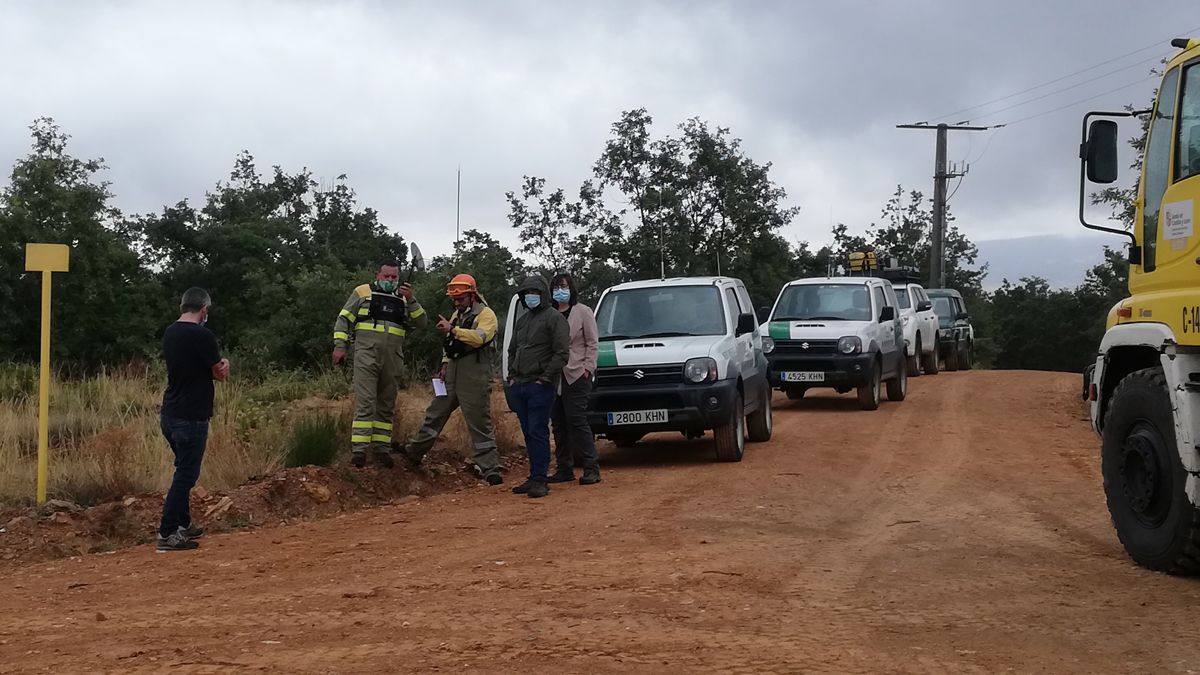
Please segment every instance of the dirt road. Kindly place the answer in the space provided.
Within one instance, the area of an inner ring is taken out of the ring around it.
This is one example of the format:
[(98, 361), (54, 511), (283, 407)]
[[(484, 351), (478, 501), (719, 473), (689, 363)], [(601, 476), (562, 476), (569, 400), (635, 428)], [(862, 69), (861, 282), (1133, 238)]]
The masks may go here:
[(774, 441), (750, 447), (740, 465), (712, 464), (707, 447), (666, 438), (632, 452), (605, 446), (606, 480), (596, 487), (556, 486), (547, 500), (532, 500), (484, 487), (301, 525), (214, 537), (196, 554), (157, 555), (148, 548), (18, 568), (0, 582), (0, 672), (50, 671), (213, 672), (241, 669), (274, 672), (883, 672), (1192, 672), (1200, 669), (1200, 582), (1144, 572), (1126, 560), (1107, 521), (1097, 468), (1096, 445), (1077, 400), (1078, 378), (1055, 374), (970, 372), (914, 379), (908, 401), (861, 413), (850, 397), (777, 402)]

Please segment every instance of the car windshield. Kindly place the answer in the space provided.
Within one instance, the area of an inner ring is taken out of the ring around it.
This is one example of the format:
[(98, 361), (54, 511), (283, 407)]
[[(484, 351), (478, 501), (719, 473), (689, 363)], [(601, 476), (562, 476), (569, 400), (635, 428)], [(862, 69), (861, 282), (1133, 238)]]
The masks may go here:
[(932, 301), (935, 312), (939, 318), (948, 319), (953, 319), (952, 303), (950, 298), (945, 296), (932, 296)]
[(771, 320), (824, 320), (867, 321), (871, 320), (871, 303), (869, 291), (865, 285), (855, 284), (803, 284), (786, 287), (776, 306)]
[(909, 309), (911, 305), (908, 289), (904, 287), (894, 287), (895, 292), (898, 300), (899, 307), (902, 309)]
[(600, 340), (606, 340), (703, 335), (723, 335), (726, 331), (724, 314), (718, 289), (714, 286), (666, 286), (662, 287), (626, 290), (610, 292), (603, 298), (596, 315)]

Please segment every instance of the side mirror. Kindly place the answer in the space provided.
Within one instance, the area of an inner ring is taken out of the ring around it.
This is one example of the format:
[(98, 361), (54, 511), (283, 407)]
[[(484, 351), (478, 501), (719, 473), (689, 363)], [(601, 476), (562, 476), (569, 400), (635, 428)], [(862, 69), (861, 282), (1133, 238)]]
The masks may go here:
[(1099, 184), (1111, 184), (1118, 178), (1118, 124), (1112, 120), (1095, 120), (1090, 123), (1087, 138), (1080, 152), (1086, 167), (1086, 176), (1089, 181)]
[(881, 309), (879, 322), (881, 323), (895, 320), (896, 316), (895, 306), (886, 306)]
[(956, 320), (968, 320), (970, 315), (966, 312), (959, 312), (956, 316)]
[(918, 303), (917, 308), (916, 308), (918, 312), (923, 312), (932, 309), (932, 305), (931, 301), (927, 300), (923, 300)]
[(738, 316), (738, 319), (735, 333), (736, 337), (745, 334), (754, 332), (757, 328), (754, 315), (751, 313), (743, 313)]

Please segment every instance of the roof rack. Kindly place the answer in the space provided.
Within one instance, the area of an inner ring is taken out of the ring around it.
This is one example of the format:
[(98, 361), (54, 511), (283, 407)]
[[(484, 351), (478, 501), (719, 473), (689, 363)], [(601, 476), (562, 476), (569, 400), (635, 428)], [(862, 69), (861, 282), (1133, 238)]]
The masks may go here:
[(895, 257), (881, 257), (874, 251), (859, 251), (848, 254), (848, 276), (857, 276), (876, 277), (895, 282), (917, 282), (920, 277), (918, 269), (910, 266), (901, 266)]

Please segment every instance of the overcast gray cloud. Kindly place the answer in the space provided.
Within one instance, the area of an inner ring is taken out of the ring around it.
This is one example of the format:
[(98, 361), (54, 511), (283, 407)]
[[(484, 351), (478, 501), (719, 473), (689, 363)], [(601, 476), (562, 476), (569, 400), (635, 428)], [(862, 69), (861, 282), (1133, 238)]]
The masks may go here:
[[(859, 228), (873, 221), (896, 184), (931, 192), (933, 133), (895, 130), (896, 123), (926, 120), (1076, 71), (1145, 46), (1161, 44), (1075, 78), (956, 117), (988, 124), (1015, 121), (1124, 86), (1121, 90), (993, 132), (951, 135), (950, 158), (973, 163), (952, 204), (960, 226), (975, 240), (1075, 230), (1078, 126), (1084, 111), (1147, 101), (1155, 83), (1146, 76), (1154, 57), (1169, 54), (1168, 39), (1200, 24), (1194, 0), (1159, 2), (1148, 12), (1135, 3), (1098, 0), (1083, 7), (1067, 2), (725, 2), (463, 2), (459, 3), (305, 2), (7, 2), (0, 6), (1, 160), (7, 165), (28, 152), (27, 126), (37, 115), (53, 116), (70, 135), (75, 155), (106, 158), (118, 206), (127, 212), (149, 212), (184, 198), (196, 201), (231, 169), (236, 152), (250, 149), (262, 167), (308, 168), (327, 180), (345, 172), (363, 204), (377, 208), (385, 224), (436, 252), (449, 252), (454, 235), (455, 169), (463, 169), (462, 226), (487, 230), (512, 244), (503, 195), (529, 173), (571, 188), (587, 177), (613, 122), (624, 109), (648, 107), (661, 133), (691, 115), (730, 128), (756, 160), (773, 162), (775, 179), (802, 209), (786, 235), (823, 243), (832, 220)], [(1010, 111), (984, 114), (1122, 68), (1126, 69)]]

